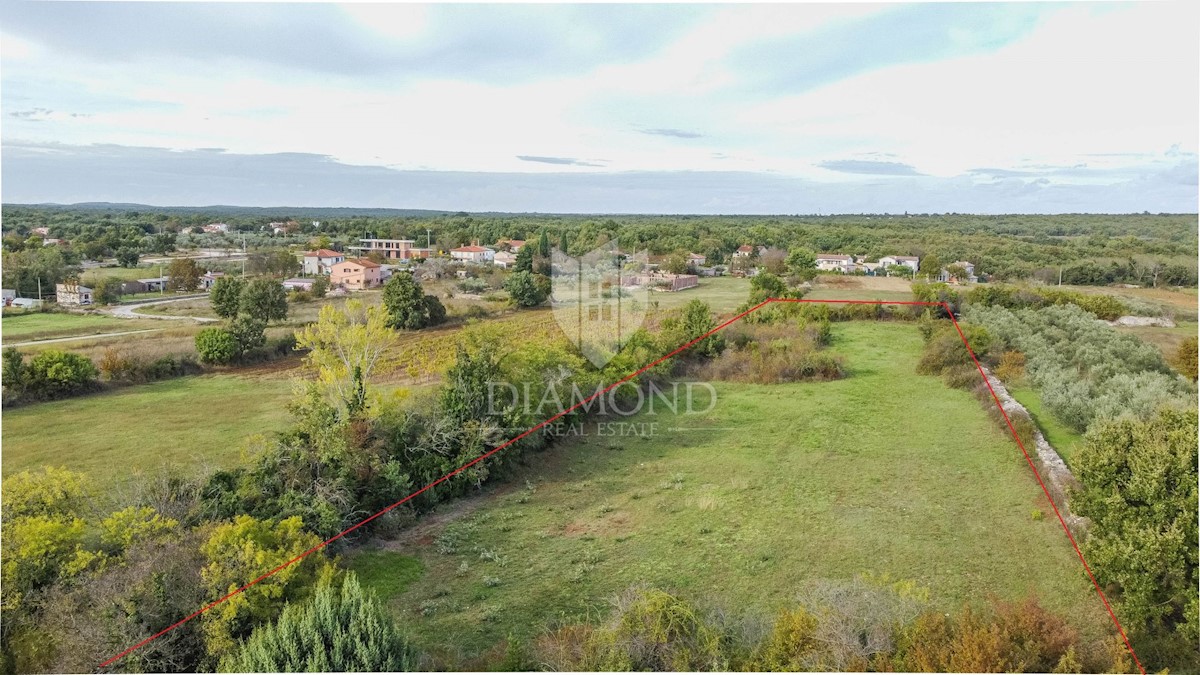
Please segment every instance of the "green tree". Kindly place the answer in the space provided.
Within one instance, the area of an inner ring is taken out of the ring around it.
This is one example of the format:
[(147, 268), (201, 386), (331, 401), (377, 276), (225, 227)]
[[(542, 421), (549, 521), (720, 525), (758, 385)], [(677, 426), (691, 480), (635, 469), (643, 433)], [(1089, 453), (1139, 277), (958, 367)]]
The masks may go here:
[(942, 267), (942, 263), (936, 255), (928, 254), (920, 260), (918, 274), (931, 279), (936, 279), (940, 274)]
[(509, 276), (504, 285), (515, 305), (522, 307), (534, 307), (543, 304), (549, 295), (549, 280), (541, 275), (535, 275), (529, 272), (515, 272)]
[(219, 278), (213, 283), (210, 293), (210, 302), (216, 314), (223, 318), (231, 319), (239, 313), (241, 306), (241, 296), (246, 284), (242, 279), (226, 275)]
[(803, 280), (810, 280), (816, 276), (816, 254), (811, 249), (803, 248), (794, 248), (789, 251), (786, 259), (785, 264), (789, 273)]
[(684, 274), (688, 272), (689, 259), (686, 251), (680, 250), (676, 250), (669, 255), (665, 263), (666, 271), (673, 274)]
[(787, 291), (786, 284), (778, 277), (768, 272), (763, 272), (756, 275), (751, 279), (749, 304), (753, 305), (758, 304), (769, 298), (777, 298), (784, 297)]
[(268, 323), (272, 321), (280, 321), (286, 318), (288, 313), (288, 306), (286, 292), (277, 280), (263, 277), (255, 279), (246, 284), (241, 293), (239, 305), (242, 313)]
[(228, 331), (233, 337), (237, 345), (237, 357), (240, 358), (250, 351), (263, 346), (266, 342), (265, 329), (266, 325), (262, 320), (246, 315), (234, 318), (229, 324)]
[[(675, 345), (688, 343), (713, 330), (717, 325), (711, 313), (708, 305), (699, 299), (693, 299), (682, 308), (677, 324), (672, 320), (664, 323), (664, 329), (668, 330), (677, 325), (681, 334), (672, 337), (667, 341)], [(689, 352), (699, 354), (706, 357), (716, 357), (724, 350), (725, 340), (723, 335), (717, 333), (708, 336), (690, 348)]]
[(538, 241), (538, 249), (537, 251), (538, 255), (544, 258), (549, 258), (551, 255), (551, 246), (547, 230), (542, 229)]
[(116, 256), (116, 260), (121, 267), (128, 268), (135, 268), (138, 264), (140, 256), (139, 252), (135, 248), (126, 247), (117, 251)]
[(203, 271), (194, 259), (186, 258), (176, 258), (168, 265), (166, 273), (169, 278), (168, 285), (169, 290), (190, 292), (198, 288)]
[(314, 298), (323, 298), (329, 290), (329, 278), (323, 275), (318, 275), (313, 281), (313, 282), (310, 292)]
[(388, 351), (396, 336), (389, 327), (391, 316), (384, 308), (363, 305), (362, 300), (352, 299), (341, 309), (329, 304), (322, 307), (318, 320), (296, 333), (297, 348), (309, 350), (305, 358), (306, 364), (316, 372), (318, 385), (328, 405), (338, 406), (344, 414), (347, 410), (350, 402), (356, 399), (357, 382), (366, 381), (375, 370), (389, 365)]
[(197, 332), (195, 339), (195, 345), (198, 356), (202, 362), (222, 365), (231, 363), (238, 358), (241, 352), (237, 337), (227, 329), (218, 327), (209, 327)]
[(329, 581), (320, 584), (311, 599), (303, 603), (287, 605), (275, 623), (261, 626), (219, 665), (222, 672), (397, 672), (417, 670), (418, 655), (396, 628), (390, 614), (372, 593), (364, 592), (353, 572), (348, 572), (339, 587)]
[(3, 363), (2, 379), (5, 392), (14, 399), (18, 399), (25, 394), (26, 376), (26, 367), (23, 354), (15, 347), (4, 347), (2, 359)]
[(275, 618), (287, 603), (305, 599), (318, 580), (333, 573), (333, 568), (319, 552), (287, 566), (282, 565), (322, 543), (318, 536), (304, 531), (302, 519), (297, 516), (275, 522), (241, 515), (228, 522), (216, 525), (200, 550), (208, 563), (200, 573), (210, 601), (222, 598), (267, 573), (276, 570), (272, 575), (232, 596), (202, 615), (202, 629), (209, 654), (219, 659), (230, 653), (257, 627)]
[(526, 245), (521, 247), (517, 254), (514, 266), (514, 270), (518, 272), (528, 272), (532, 273), (534, 260), (533, 247), (529, 245)]
[(117, 277), (103, 277), (97, 281), (92, 285), (93, 291), (93, 298), (95, 302), (105, 305), (116, 304), (120, 299), (122, 292), (122, 283)]
[(1180, 345), (1176, 352), (1175, 358), (1175, 362), (1180, 372), (1194, 382), (1197, 382), (1198, 368), (1198, 337), (1194, 335), (1185, 339)]
[(397, 272), (385, 283), (382, 295), (382, 302), (390, 318), (389, 326), (399, 329), (415, 330), (440, 323), (445, 320), (445, 309), (437, 298), (423, 293), (423, 289), (410, 272)]
[(1161, 409), (1153, 419), (1143, 421), (1125, 418), (1099, 423), (1088, 434), (1072, 466), (1082, 487), (1072, 495), (1071, 509), (1092, 521), (1083, 549), (1101, 585), (1118, 587), (1120, 603), (1118, 614), (1126, 627), (1144, 635), (1176, 638), (1182, 645), (1191, 645), (1193, 663), (1200, 634), (1198, 619), (1197, 481), (1197, 410)]
[(162, 233), (153, 236), (149, 242), (149, 247), (152, 252), (161, 254), (165, 254), (175, 250), (177, 237), (176, 233)]

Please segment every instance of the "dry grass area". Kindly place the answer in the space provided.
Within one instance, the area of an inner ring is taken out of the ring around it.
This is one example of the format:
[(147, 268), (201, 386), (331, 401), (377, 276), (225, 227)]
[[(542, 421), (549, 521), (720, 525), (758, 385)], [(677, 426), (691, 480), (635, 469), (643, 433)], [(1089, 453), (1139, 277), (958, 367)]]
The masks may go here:
[(900, 277), (876, 277), (858, 276), (820, 275), (813, 281), (813, 289), (804, 296), (809, 299), (834, 300), (840, 299), (854, 300), (913, 301), (910, 281)]

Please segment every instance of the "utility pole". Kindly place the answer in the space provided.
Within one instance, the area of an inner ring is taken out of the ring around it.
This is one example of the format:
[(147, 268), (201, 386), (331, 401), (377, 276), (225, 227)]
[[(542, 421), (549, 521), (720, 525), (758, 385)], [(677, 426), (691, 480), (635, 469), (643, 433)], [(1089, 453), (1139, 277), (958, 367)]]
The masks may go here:
[(427, 248), (431, 250), (431, 229), (427, 228)]
[(1059, 269), (1058, 282), (1058, 286), (1062, 286), (1062, 279), (1063, 269), (1061, 265)]
[(159, 264), (159, 269), (160, 273), (159, 277), (160, 291), (160, 296), (165, 295), (165, 283), (166, 283), (163, 271), (163, 266), (161, 262)]
[(245, 233), (242, 236), (242, 252), (243, 256), (242, 261), (242, 271), (241, 275), (243, 279), (245, 278), (246, 256), (246, 246)]

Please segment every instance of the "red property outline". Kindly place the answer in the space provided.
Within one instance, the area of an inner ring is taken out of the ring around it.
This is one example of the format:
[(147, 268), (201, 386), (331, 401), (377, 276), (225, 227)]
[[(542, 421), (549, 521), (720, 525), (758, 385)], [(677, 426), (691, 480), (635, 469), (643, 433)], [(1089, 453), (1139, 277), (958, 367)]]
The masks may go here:
[(651, 363), (529, 429), (383, 509), (200, 609), (159, 632), (139, 642), (101, 663), (99, 667), (104, 668), (147, 644), (197, 617), (284, 569), (294, 564), (476, 464), (485, 460), (498, 452), (627, 382), (759, 309), (773, 302), (832, 304), (862, 304), (942, 307), (951, 320), (963, 343), (976, 366), (1011, 433), (1036, 478), (1118, 632), (1142, 674), (1147, 675), (1131, 644), (1042, 478), (986, 375), (948, 304), (943, 302), (860, 300), (829, 300), (770, 298), (731, 318), (699, 337), (686, 343)]

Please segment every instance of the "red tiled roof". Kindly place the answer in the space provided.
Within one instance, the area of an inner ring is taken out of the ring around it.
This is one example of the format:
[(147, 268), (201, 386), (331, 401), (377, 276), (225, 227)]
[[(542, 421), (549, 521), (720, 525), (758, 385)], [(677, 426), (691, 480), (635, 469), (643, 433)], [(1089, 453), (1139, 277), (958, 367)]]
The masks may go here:
[(471, 245), (452, 249), (452, 252), (471, 253), (478, 253), (487, 251), (488, 249), (484, 247), (480, 246)]
[(339, 257), (343, 255), (342, 253), (327, 249), (318, 249), (320, 250), (305, 252), (305, 257)]
[(381, 265), (368, 259), (359, 258), (357, 259), (348, 259), (343, 262), (346, 263), (350, 263), (358, 265), (365, 268), (377, 268)]
[(739, 253), (740, 252), (749, 252), (753, 250), (753, 247), (749, 245), (743, 245), (738, 248)]
[(837, 254), (827, 254), (821, 253), (816, 255), (816, 259), (837, 260), (847, 261), (851, 260), (851, 256), (847, 255)]

